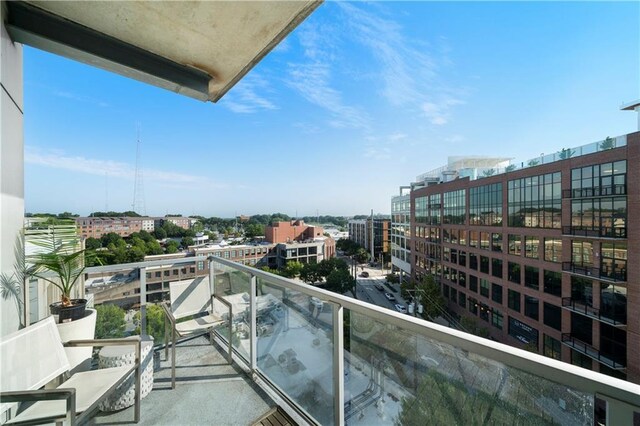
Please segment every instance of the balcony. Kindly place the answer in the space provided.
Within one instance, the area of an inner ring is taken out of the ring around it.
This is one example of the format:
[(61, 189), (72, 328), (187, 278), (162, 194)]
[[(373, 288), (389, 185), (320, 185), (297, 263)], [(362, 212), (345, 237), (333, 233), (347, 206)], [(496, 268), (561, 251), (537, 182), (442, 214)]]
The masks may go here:
[(622, 327), (626, 326), (626, 310), (623, 315), (609, 314), (610, 309), (606, 311), (587, 305), (577, 300), (575, 300), (569, 297), (564, 297), (562, 300), (562, 307), (570, 311), (575, 312), (617, 327)]
[(570, 262), (562, 262), (562, 270), (569, 273), (608, 282), (626, 282), (627, 278), (626, 269), (602, 269), (589, 265), (581, 265)]
[(575, 236), (589, 238), (604, 238), (627, 239), (627, 228), (621, 227), (608, 227), (590, 228), (575, 226), (562, 226), (562, 234), (568, 236)]
[[(166, 389), (168, 370), (164, 362), (156, 375), (156, 388), (142, 403), (142, 423), (149, 424), (167, 420), (176, 424), (217, 422), (239, 416), (233, 424), (250, 424), (248, 412), (257, 417), (270, 407), (280, 405), (301, 424), (334, 424), (427, 423), (433, 419), (423, 417), (425, 412), (433, 413), (443, 423), (469, 424), (480, 418), (498, 423), (518, 423), (527, 419), (568, 424), (593, 424), (594, 395), (608, 395), (611, 424), (630, 423), (634, 411), (640, 411), (640, 386), (402, 314), (223, 259), (211, 257), (201, 274), (211, 274), (215, 293), (233, 304), (233, 329), (221, 329), (212, 348), (203, 337), (192, 343), (178, 346), (178, 385), (174, 391)], [(146, 270), (159, 267), (161, 261), (93, 268), (98, 271), (139, 268), (137, 277), (142, 277), (141, 288), (145, 288)], [(224, 343), (230, 334), (234, 349), (234, 368), (222, 366)], [(128, 421), (127, 412), (97, 418), (98, 423)], [(172, 265), (206, 260), (201, 258), (172, 260)], [(558, 395), (567, 403), (562, 409), (550, 394)], [(168, 407), (176, 407), (170, 411), (172, 418), (158, 417)]]
[(616, 185), (598, 186), (594, 187), (582, 188), (566, 189), (562, 191), (562, 198), (587, 198), (611, 196), (627, 195), (627, 184), (618, 184)]
[(613, 369), (620, 370), (626, 369), (626, 365), (611, 359), (608, 357), (601, 354), (597, 349), (573, 336), (569, 333), (562, 333), (562, 343), (571, 348), (595, 360), (604, 365)]

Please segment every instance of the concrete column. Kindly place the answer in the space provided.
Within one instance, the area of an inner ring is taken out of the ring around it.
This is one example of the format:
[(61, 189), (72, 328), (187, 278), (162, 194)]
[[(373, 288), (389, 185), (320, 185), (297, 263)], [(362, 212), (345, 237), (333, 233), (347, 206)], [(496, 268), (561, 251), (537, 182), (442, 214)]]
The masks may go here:
[[(5, 1), (0, 3), (0, 152), (0, 272), (6, 277), (15, 278), (15, 262), (14, 249), (21, 238), (24, 216), (24, 155), (23, 132), (23, 56), (22, 45), (12, 43), (4, 24), (7, 12)], [(0, 335), (5, 335), (18, 329), (21, 323), (15, 299), (4, 300), (0, 299), (1, 314)], [(23, 283), (19, 283), (22, 289)]]

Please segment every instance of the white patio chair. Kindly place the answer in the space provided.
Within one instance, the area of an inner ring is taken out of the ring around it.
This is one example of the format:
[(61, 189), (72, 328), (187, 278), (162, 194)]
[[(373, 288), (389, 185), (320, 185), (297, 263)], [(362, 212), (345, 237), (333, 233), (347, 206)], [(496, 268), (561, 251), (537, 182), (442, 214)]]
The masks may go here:
[[(171, 357), (172, 379), (172, 389), (175, 388), (175, 348), (178, 336), (182, 337), (209, 330), (211, 342), (213, 343), (213, 329), (218, 326), (227, 322), (231, 333), (232, 325), (232, 308), (230, 303), (221, 297), (216, 297), (212, 292), (208, 276), (193, 279), (173, 282), (170, 283), (170, 302), (162, 305), (168, 320), (165, 329), (165, 358), (168, 358), (169, 334), (171, 332), (172, 353)], [(217, 299), (228, 308), (228, 316), (226, 320), (216, 312), (214, 303)], [(228, 351), (228, 362), (232, 363), (232, 347), (231, 338), (229, 338)]]

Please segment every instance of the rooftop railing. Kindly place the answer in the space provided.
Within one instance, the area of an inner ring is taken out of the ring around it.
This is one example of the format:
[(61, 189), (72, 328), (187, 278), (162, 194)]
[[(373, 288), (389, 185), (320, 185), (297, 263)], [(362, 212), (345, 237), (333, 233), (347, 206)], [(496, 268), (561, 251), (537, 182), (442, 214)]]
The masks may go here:
[[(593, 424), (597, 397), (599, 405), (605, 402), (606, 414), (595, 419), (605, 424), (632, 424), (634, 412), (640, 412), (640, 386), (403, 314), (217, 257), (199, 257), (162, 263), (158, 261), (124, 265), (128, 270), (138, 269), (142, 322), (146, 322), (146, 272), (164, 271), (188, 263), (193, 263), (197, 274), (209, 273), (216, 294), (233, 304), (233, 327), (220, 330), (216, 338), (232, 342), (235, 361), (269, 392), (277, 394), (292, 410), (312, 424), (388, 423), (441, 424), (471, 424), (478, 421), (500, 424)], [(114, 274), (118, 265), (91, 269), (91, 273)], [(198, 261), (207, 266), (199, 270)]]

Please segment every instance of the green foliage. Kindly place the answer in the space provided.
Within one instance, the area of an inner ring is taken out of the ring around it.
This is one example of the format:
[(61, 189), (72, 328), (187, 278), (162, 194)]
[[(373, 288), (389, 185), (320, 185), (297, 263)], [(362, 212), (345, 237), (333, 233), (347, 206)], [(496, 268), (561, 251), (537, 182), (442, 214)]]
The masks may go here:
[(167, 238), (167, 233), (162, 227), (158, 227), (158, 228), (154, 230), (154, 235), (158, 240), (162, 240), (166, 238)]
[(482, 172), (482, 175), (485, 177), (493, 176), (496, 172), (496, 170), (492, 168), (493, 169), (489, 169)]
[(465, 315), (463, 315), (460, 320), (460, 324), (464, 331), (484, 338), (488, 338), (490, 334), (489, 330), (485, 327), (478, 326), (478, 322), (475, 318)]
[(515, 164), (511, 164), (505, 168), (505, 171), (508, 172), (514, 171), (516, 169), (516, 165)]
[(606, 139), (604, 141), (600, 142), (599, 146), (600, 150), (607, 150), (615, 148), (615, 139), (614, 139), (610, 137), (606, 137)]
[(251, 239), (260, 236), (264, 236), (265, 234), (265, 226), (261, 224), (257, 223), (249, 223), (244, 226), (244, 234), (245, 238)]
[(539, 164), (541, 162), (538, 160), (532, 159), (534, 160), (529, 160), (527, 164), (531, 167), (531, 166), (535, 166)]
[(173, 240), (170, 240), (165, 246), (165, 250), (167, 254), (171, 254), (176, 253), (178, 252), (178, 248), (179, 246), (177, 242)]
[(341, 239), (336, 241), (336, 246), (337, 250), (344, 251), (345, 255), (350, 256), (355, 255), (358, 250), (361, 246), (355, 242), (349, 239)]
[[(148, 304), (146, 306), (147, 330), (147, 334), (154, 338), (154, 344), (158, 344), (164, 342), (165, 328), (165, 314), (163, 309), (160, 305)], [(141, 315), (138, 311), (134, 317), (134, 322), (136, 326), (133, 334), (140, 334)]]
[(194, 239), (191, 237), (183, 237), (181, 241), (181, 243), (182, 247), (186, 247), (194, 245)]
[(343, 294), (350, 290), (355, 299), (357, 298), (354, 278), (351, 275), (348, 270), (342, 269), (336, 269), (327, 276), (326, 281), (325, 287), (327, 290), (335, 292), (339, 294)]
[(97, 211), (99, 212), (94, 212), (89, 215), (91, 217), (141, 217), (141, 215), (133, 211), (117, 212), (111, 211), (105, 212), (101, 212)]
[(558, 151), (559, 158), (562, 160), (567, 159), (571, 157), (575, 154), (575, 150), (573, 150), (564, 148), (560, 151)]
[(101, 240), (94, 238), (90, 237), (85, 240), (85, 248), (88, 250), (96, 250), (102, 247), (102, 245)]
[(309, 284), (314, 284), (322, 281), (323, 277), (320, 271), (319, 264), (315, 263), (305, 263), (300, 273), (300, 279)]
[(419, 290), (416, 294), (420, 299), (420, 301), (423, 306), (423, 317), (432, 319), (440, 315), (445, 306), (445, 302), (439, 286), (432, 275), (429, 274), (424, 276), (420, 282), (414, 284), (415, 289)]
[(115, 305), (109, 304), (102, 304), (95, 307), (97, 313), (95, 334), (97, 339), (118, 338), (123, 337), (126, 325), (125, 318), (125, 311), (121, 308)]
[(295, 261), (291, 261), (286, 263), (285, 267), (282, 269), (281, 274), (284, 276), (288, 278), (294, 278), (298, 276), (301, 272), (303, 269), (303, 264), (299, 262)]
[(354, 256), (356, 262), (361, 263), (365, 263), (369, 260), (370, 256), (370, 254), (366, 249), (361, 247), (362, 248), (358, 248)]
[(386, 281), (390, 283), (399, 283), (400, 279), (399, 275), (391, 273), (386, 275)]

